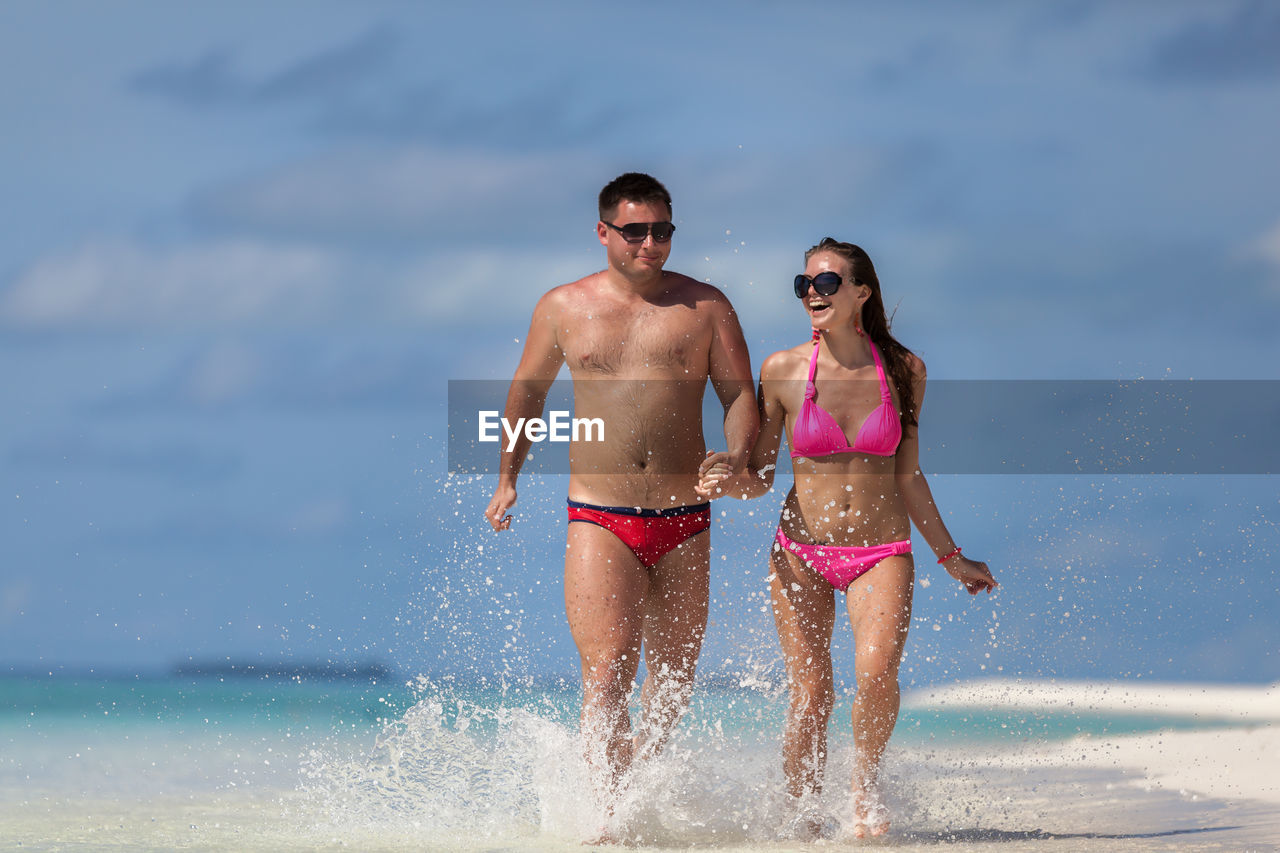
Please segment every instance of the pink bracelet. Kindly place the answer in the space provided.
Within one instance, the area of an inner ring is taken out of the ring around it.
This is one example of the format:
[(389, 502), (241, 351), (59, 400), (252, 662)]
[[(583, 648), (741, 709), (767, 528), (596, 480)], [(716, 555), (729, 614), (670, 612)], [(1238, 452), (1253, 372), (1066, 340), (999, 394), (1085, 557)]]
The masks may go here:
[(961, 553), (962, 549), (961, 547), (957, 546), (954, 550), (938, 560), (938, 564), (940, 565), (946, 562), (955, 556)]

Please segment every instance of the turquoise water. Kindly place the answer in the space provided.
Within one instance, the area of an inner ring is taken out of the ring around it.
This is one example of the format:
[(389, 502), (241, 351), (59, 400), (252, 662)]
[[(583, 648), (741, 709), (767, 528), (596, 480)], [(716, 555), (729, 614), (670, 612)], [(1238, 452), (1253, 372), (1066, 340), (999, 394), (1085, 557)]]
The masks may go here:
[[(284, 732), (308, 730), (319, 734), (328, 731), (375, 733), (427, 697), (442, 701), (447, 725), (454, 725), (459, 714), (475, 717), (473, 735), (492, 731), (497, 718), (486, 713), (519, 708), (559, 724), (572, 724), (581, 697), (577, 686), (563, 681), (521, 682), (478, 687), (449, 678), (412, 684), (397, 681), (388, 683), (199, 677), (0, 676), (0, 732), (12, 737), (24, 730), (108, 730), (114, 727), (153, 727), (159, 730), (215, 729)], [(907, 708), (902, 713), (894, 738), (936, 742), (964, 738), (1059, 740), (1083, 735), (1117, 735), (1229, 725), (1192, 716), (1055, 711), (1036, 712), (995, 709), (937, 711)], [(773, 733), (782, 725), (786, 696), (779, 684), (747, 688), (706, 687), (696, 692), (685, 726), (691, 730), (714, 722), (721, 731), (744, 737)], [(833, 716), (833, 736), (837, 736), (852, 698), (847, 695)]]
[(363, 683), (321, 683), (289, 680), (217, 678), (121, 677), (0, 677), (0, 730), (22, 725), (71, 727), (76, 726), (214, 726), (280, 729), (305, 724), (370, 727), (389, 715), (401, 714), (412, 702), (409, 691), (403, 687)]

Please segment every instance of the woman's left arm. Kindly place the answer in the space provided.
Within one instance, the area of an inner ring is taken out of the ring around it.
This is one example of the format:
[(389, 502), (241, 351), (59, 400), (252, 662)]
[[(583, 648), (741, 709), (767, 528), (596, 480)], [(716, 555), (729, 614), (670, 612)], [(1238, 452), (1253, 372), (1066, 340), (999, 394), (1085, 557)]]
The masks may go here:
[[(985, 589), (989, 593), (998, 585), (985, 563), (964, 557), (948, 531), (934, 500), (925, 475), (919, 463), (918, 426), (906, 427), (895, 458), (895, 477), (899, 493), (903, 499), (909, 516), (947, 572), (963, 584), (971, 595)], [(925, 365), (913, 354), (910, 358), (913, 378), (912, 386), (917, 422), (921, 416), (926, 380)]]

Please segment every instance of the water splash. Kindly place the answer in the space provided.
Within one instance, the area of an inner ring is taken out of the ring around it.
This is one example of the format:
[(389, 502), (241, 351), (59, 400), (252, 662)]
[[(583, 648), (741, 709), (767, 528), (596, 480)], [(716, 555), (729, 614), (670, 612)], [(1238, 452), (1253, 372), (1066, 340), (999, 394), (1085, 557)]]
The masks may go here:
[(564, 689), (540, 694), (493, 690), (484, 695), (457, 688), (422, 685), (420, 699), (399, 718), (387, 723), (369, 748), (331, 746), (314, 750), (304, 762), (297, 818), (316, 837), (404, 842), (469, 848), (519, 844), (576, 844), (603, 834), (633, 844), (660, 846), (770, 842), (790, 836), (795, 809), (784, 791), (778, 741), (784, 700), (776, 681), (755, 670), (743, 676), (739, 690), (696, 693), (690, 711), (661, 753), (634, 765), (621, 792), (604, 803), (596, 799), (577, 728), (575, 696)]

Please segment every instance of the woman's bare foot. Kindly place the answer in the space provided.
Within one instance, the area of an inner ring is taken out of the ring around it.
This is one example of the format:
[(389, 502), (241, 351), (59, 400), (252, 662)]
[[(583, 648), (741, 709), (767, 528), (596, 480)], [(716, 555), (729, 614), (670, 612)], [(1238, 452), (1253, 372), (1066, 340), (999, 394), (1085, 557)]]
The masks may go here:
[(600, 816), (600, 821), (595, 831), (587, 833), (580, 843), (585, 847), (634, 846), (634, 841), (630, 836), (624, 820), (620, 820), (615, 812), (616, 801), (608, 804), (606, 813)]
[(881, 801), (874, 789), (870, 791), (854, 791), (853, 804), (855, 819), (852, 830), (855, 837), (860, 838), (884, 836), (890, 828), (890, 818), (888, 810)]
[(787, 840), (812, 841), (825, 837), (827, 833), (827, 823), (822, 814), (815, 806), (798, 807), (781, 832), (781, 837)]
[(602, 827), (581, 842), (582, 845), (587, 847), (610, 846), (614, 846), (620, 843), (620, 839), (614, 831), (608, 827)]

